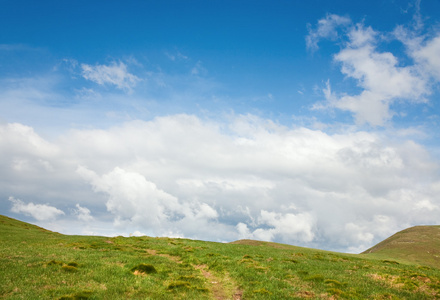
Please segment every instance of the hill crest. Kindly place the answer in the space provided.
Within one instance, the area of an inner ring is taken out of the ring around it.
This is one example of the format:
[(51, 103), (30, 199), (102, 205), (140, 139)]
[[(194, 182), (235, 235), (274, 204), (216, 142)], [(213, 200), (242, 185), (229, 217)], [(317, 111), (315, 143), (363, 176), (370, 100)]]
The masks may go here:
[[(39, 227), (0, 215), (0, 272), (6, 280), (0, 281), (0, 294), (6, 299), (179, 299), (297, 299), (305, 298), (324, 299), (430, 299), (440, 298), (440, 268), (433, 268), (422, 262), (418, 265), (410, 261), (406, 262), (390, 255), (403, 254), (400, 248), (388, 248), (399, 243), (384, 243), (377, 253), (361, 254), (347, 254), (260, 241), (244, 240), (231, 243), (219, 243), (177, 238), (133, 237), (109, 237), (64, 235), (48, 231)], [(433, 236), (425, 230), (434, 229), (430, 227), (415, 230), (419, 236)], [(387, 249), (394, 249), (394, 253), (382, 253)]]
[(362, 254), (387, 257), (398, 259), (412, 263), (421, 264), (426, 264), (432, 267), (440, 268), (440, 225), (425, 226), (416, 226), (405, 229), (393, 235), (381, 242), (363, 252)]
[[(372, 247), (361, 253), (360, 256), (375, 257), (373, 258), (399, 260), (403, 263), (425, 265), (440, 269), (440, 225), (422, 225), (408, 228), (398, 232)], [(300, 248), (323, 252), (329, 252), (324, 250), (299, 247), (299, 246), (269, 242), (254, 240), (244, 239), (231, 242), (229, 244), (252, 246), (261, 246), (282, 249)], [(7, 225), (17, 229), (33, 229), (37, 232), (42, 233), (50, 233), (63, 236), (60, 233), (50, 231), (44, 228), (11, 218), (6, 216), (0, 215), (0, 224)]]

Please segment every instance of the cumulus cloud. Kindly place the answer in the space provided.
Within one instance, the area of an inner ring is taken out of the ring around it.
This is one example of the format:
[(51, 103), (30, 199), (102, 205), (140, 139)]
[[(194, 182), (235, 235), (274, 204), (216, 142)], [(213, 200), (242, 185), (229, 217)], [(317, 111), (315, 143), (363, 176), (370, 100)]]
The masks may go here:
[(410, 102), (417, 102), (424, 101), (423, 96), (429, 93), (427, 82), (423, 76), (419, 74), (415, 66), (400, 67), (397, 59), (391, 52), (381, 52), (377, 51), (374, 45), (375, 39), (375, 32), (370, 28), (364, 28), (358, 25), (349, 32), (350, 39), (348, 45), (335, 56), (335, 60), (341, 63), (342, 67), (341, 72), (347, 76), (357, 80), (358, 84), (363, 90), (361, 94), (352, 96), (349, 95), (340, 97), (337, 101), (332, 103), (335, 107), (353, 112), (358, 123), (369, 123), (373, 125), (382, 125), (391, 118), (393, 114), (389, 109), (390, 105), (395, 101), (399, 99), (405, 99)]
[(13, 154), (16, 156), (23, 153), (30, 154), (40, 157), (52, 157), (57, 154), (58, 150), (57, 146), (46, 141), (37, 134), (32, 127), (17, 123), (8, 123), (0, 127), (0, 140), (1, 150), (2, 155)]
[(55, 156), (59, 153), (59, 149), (56, 145), (45, 140), (36, 133), (32, 127), (17, 123), (7, 123), (9, 124), (0, 125), (0, 154), (4, 157), (9, 159), (9, 162), (14, 161), (26, 161), (30, 163), (41, 163), (49, 168), (50, 164), (49, 159)]
[(55, 207), (45, 204), (35, 204), (31, 202), (26, 204), (22, 201), (11, 196), (8, 200), (13, 204), (11, 211), (15, 213), (21, 213), (32, 217), (39, 221), (49, 221), (54, 220), (58, 217), (65, 214), (64, 212), (60, 210)]
[(36, 133), (32, 127), (17, 123), (0, 124), (0, 167), (2, 171), (0, 173), (0, 189), (8, 189), (10, 195), (15, 195), (24, 191), (29, 191), (34, 199), (40, 196), (37, 191), (38, 187), (33, 183), (36, 178), (41, 178), (40, 183), (44, 182), (50, 185), (51, 180), (54, 183), (60, 181), (56, 179), (54, 160), (60, 152), (58, 146), (45, 140)]
[(95, 191), (108, 193), (109, 198), (106, 204), (108, 211), (116, 215), (118, 222), (134, 221), (148, 228), (159, 227), (169, 218), (171, 218), (174, 210), (179, 208), (178, 203), (176, 198), (157, 188), (155, 184), (146, 180), (143, 176), (135, 172), (128, 172), (118, 167), (109, 173), (99, 177), (93, 172), (84, 167), (80, 166), (77, 171), (82, 177), (90, 182)]
[[(94, 222), (107, 225), (115, 234), (139, 232), (155, 236), (185, 237), (219, 241), (230, 241), (242, 238), (252, 238), (343, 251), (361, 251), (402, 228), (422, 223), (436, 224), (440, 205), (437, 195), (440, 184), (439, 167), (424, 147), (404, 137), (368, 132), (343, 132), (331, 134), (303, 127), (289, 128), (252, 115), (231, 115), (226, 123), (183, 114), (156, 118), (149, 121), (131, 121), (106, 129), (76, 129), (49, 143), (28, 128), (21, 139), (8, 139), (9, 156), (1, 156), (0, 161), (4, 167), (0, 172), (6, 183), (2, 187), (0, 196), (7, 193), (23, 198), (32, 197), (34, 205), (12, 201), (15, 213), (28, 213), (38, 207), (51, 212), (58, 217), (63, 215), (54, 207), (60, 205), (73, 209), (75, 218), (90, 222), (92, 216), (90, 210), (78, 204), (78, 199), (93, 209)], [(52, 170), (40, 169), (40, 173), (31, 173), (23, 169), (10, 169), (14, 158), (36, 161), (43, 158), (52, 166)], [(17, 126), (2, 125), (3, 137), (17, 134)], [(47, 147), (27, 147), (34, 140)], [(50, 157), (43, 156), (54, 149), (57, 154)], [(21, 148), (29, 150), (19, 154), (12, 150)], [(94, 234), (100, 233), (95, 227)]]
[(175, 197), (158, 188), (153, 182), (146, 180), (144, 176), (137, 172), (129, 171), (117, 167), (109, 173), (100, 176), (85, 167), (81, 166), (77, 169), (77, 173), (90, 183), (96, 192), (103, 192), (108, 195), (108, 199), (106, 203), (107, 210), (115, 216), (115, 225), (123, 228), (127, 226), (135, 226), (147, 230), (150, 234), (161, 235), (167, 234), (172, 235), (179, 235), (179, 228), (178, 224), (184, 222), (199, 222), (203, 225), (206, 225), (202, 223), (218, 218), (218, 214), (212, 207), (205, 203), (188, 202), (183, 204)]
[(311, 31), (308, 37), (308, 47), (317, 48), (317, 42), (323, 38), (333, 39), (337, 34), (336, 27), (344, 27), (344, 33), (338, 35), (344, 40), (342, 49), (333, 58), (341, 67), (341, 72), (348, 78), (354, 79), (361, 91), (358, 95), (340, 94), (331, 91), (329, 82), (323, 91), (326, 99), (326, 104), (317, 104), (313, 108), (336, 108), (353, 113), (356, 123), (361, 125), (366, 123), (375, 126), (384, 126), (396, 113), (389, 108), (398, 101), (405, 101), (409, 103), (415, 103), (426, 102), (426, 96), (431, 93), (431, 80), (439, 81), (440, 51), (440, 39), (436, 37), (426, 39), (421, 36), (402, 27), (398, 27), (394, 32), (394, 36), (405, 44), (409, 50), (409, 54), (414, 60), (415, 64), (404, 64), (391, 52), (382, 51), (378, 50), (378, 45), (383, 41), (382, 34), (362, 24), (353, 24), (350, 20), (340, 21), (342, 17), (337, 18), (332, 15), (318, 21), (317, 29)]
[(434, 38), (426, 42), (426, 44), (420, 47), (411, 54), (416, 60), (420, 62), (422, 66), (428, 69), (437, 80), (440, 80), (440, 34)]
[(91, 212), (88, 208), (84, 207), (82, 207), (78, 204), (75, 205), (76, 209), (73, 209), (73, 213), (77, 216), (78, 220), (86, 222), (89, 222), (94, 220), (94, 218), (91, 214)]
[(128, 91), (132, 90), (140, 80), (138, 77), (128, 72), (127, 67), (122, 61), (118, 63), (114, 62), (109, 65), (96, 65), (94, 66), (86, 64), (81, 64), (82, 72), (82, 76), (86, 79), (94, 82), (100, 85), (112, 85), (116, 86), (116, 88)]
[(440, 32), (436, 32), (432, 35), (418, 35), (409, 29), (399, 25), (393, 32), (394, 36), (406, 46), (409, 56), (415, 60), (420, 69), (422, 69), (427, 72), (427, 76), (431, 76), (438, 81), (440, 80), (440, 70), (439, 72), (440, 64)]
[(301, 243), (313, 241), (314, 237), (313, 227), (315, 223), (311, 214), (309, 212), (296, 214), (290, 213), (270, 212), (262, 209), (258, 218), (258, 228), (251, 232), (249, 230), (246, 224), (240, 223), (237, 229), (241, 232), (246, 232), (249, 239), (250, 238), (268, 241), (273, 241), (275, 240), (284, 242), (288, 242), (293, 240), (303, 242)]

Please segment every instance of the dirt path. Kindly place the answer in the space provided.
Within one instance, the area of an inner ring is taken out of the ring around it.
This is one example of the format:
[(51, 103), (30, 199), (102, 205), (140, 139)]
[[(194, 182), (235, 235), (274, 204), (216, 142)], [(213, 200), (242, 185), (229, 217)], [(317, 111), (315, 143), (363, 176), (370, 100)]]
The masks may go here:
[(208, 265), (196, 265), (194, 269), (200, 270), (202, 274), (208, 281), (208, 283), (211, 287), (211, 289), (214, 299), (219, 300), (228, 300), (226, 299), (241, 300), (243, 292), (236, 288), (235, 288), (232, 296), (229, 288), (227, 288), (226, 285), (231, 285), (231, 280), (227, 277), (220, 278), (212, 274), (208, 269)]
[[(220, 278), (209, 271), (209, 267), (206, 265), (194, 265), (195, 269), (200, 271), (207, 280), (210, 288), (212, 292), (213, 298), (217, 300), (242, 300), (243, 291), (239, 290), (228, 276), (224, 276)], [(157, 251), (152, 249), (146, 249), (147, 253), (153, 256), (159, 256), (167, 258), (179, 264), (183, 263), (182, 262), (180, 257), (157, 253)]]

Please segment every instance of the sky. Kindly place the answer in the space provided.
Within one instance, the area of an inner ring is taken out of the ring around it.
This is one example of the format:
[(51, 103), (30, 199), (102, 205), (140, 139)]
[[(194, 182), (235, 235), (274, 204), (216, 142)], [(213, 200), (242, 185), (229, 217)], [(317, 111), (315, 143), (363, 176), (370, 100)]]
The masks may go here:
[(254, 239), (343, 252), (359, 253), (400, 230), (417, 225), (439, 225), (440, 213), (440, 0), (304, 1), (289, 0), (179, 1), (46, 1), (0, 0), (0, 213), (65, 234), (118, 236), (163, 236), (226, 242), (242, 239)]

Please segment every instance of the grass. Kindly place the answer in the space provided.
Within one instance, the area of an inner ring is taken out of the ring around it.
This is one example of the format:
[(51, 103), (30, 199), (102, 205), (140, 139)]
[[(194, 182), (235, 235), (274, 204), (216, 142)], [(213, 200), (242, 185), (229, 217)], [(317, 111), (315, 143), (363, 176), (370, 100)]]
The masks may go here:
[[(436, 268), (440, 268), (440, 226), (416, 226), (404, 230), (395, 234), (382, 242), (367, 250), (363, 253), (372, 257), (381, 258), (393, 264), (393, 261), (387, 258), (392, 257), (392, 258), (411, 263), (422, 264)], [(398, 263), (395, 260), (394, 263)]]
[(228, 244), (182, 239), (142, 237), (120, 237), (66, 236), (0, 215), (0, 298), (5, 299), (300, 299), (304, 298), (319, 299), (440, 299), (440, 269), (428, 264), (414, 264), (399, 257), (373, 254), (352, 255), (257, 241), (240, 241)]
[(155, 267), (149, 264), (146, 264), (142, 263), (132, 268), (131, 270), (136, 276), (136, 272), (138, 274), (152, 274), (157, 273), (157, 270), (154, 268)]

